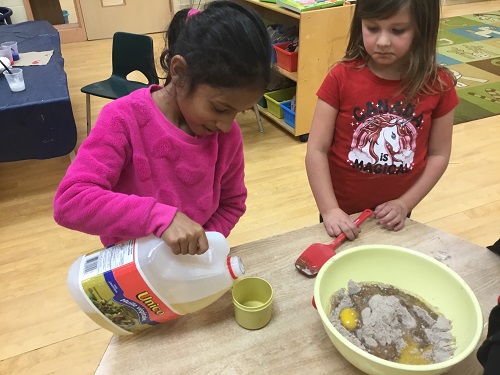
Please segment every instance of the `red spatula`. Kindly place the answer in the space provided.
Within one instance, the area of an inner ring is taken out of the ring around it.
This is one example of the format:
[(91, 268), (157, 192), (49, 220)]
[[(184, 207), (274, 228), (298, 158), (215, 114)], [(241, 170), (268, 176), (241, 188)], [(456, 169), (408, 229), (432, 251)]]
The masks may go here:
[[(343, 232), (330, 244), (315, 243), (309, 246), (299, 257), (295, 262), (295, 266), (298, 271), (309, 277), (313, 277), (316, 276), (320, 269), (330, 258), (336, 254), (334, 250), (347, 238)], [(369, 217), (373, 214), (373, 210), (367, 209), (361, 213), (359, 217), (354, 220), (354, 222), (358, 227)]]

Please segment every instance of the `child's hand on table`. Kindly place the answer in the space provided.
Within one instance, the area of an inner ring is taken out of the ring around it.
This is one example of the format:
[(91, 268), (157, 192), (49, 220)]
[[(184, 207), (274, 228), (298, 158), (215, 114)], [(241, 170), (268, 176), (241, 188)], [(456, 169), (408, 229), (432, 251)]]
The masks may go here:
[(349, 240), (353, 240), (359, 236), (360, 230), (356, 225), (352, 219), (344, 211), (339, 208), (335, 208), (328, 211), (324, 214), (322, 214), (324, 225), (327, 231), (330, 236), (338, 236), (342, 233), (346, 233), (345, 234)]
[(403, 229), (406, 218), (409, 212), (409, 210), (406, 205), (403, 201), (399, 199), (395, 199), (384, 203), (376, 207), (374, 211), (375, 217), (379, 220), (379, 224), (389, 229), (396, 231)]

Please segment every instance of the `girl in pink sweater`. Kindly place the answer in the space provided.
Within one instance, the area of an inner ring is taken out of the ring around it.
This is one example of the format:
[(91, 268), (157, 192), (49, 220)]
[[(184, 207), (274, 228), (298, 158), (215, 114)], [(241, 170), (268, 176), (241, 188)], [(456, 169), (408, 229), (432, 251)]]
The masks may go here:
[(57, 190), (54, 201), (54, 219), (62, 226), (99, 236), (105, 246), (128, 239), (137, 238), (152, 234), (163, 239), (176, 254), (200, 254), (209, 249), (205, 231), (217, 231), (227, 236), (245, 211), (247, 192), (244, 183), (244, 163), (241, 131), (234, 119), (237, 113), (249, 108), (263, 95), (270, 78), (270, 44), (266, 28), (260, 17), (253, 11), (231, 2), (217, 1), (209, 4), (204, 11), (182, 10), (176, 13), (167, 31), (167, 45), (161, 56), (161, 65), (167, 75), (165, 87), (154, 85), (146, 89), (140, 89), (105, 106), (88, 138), (84, 141)]

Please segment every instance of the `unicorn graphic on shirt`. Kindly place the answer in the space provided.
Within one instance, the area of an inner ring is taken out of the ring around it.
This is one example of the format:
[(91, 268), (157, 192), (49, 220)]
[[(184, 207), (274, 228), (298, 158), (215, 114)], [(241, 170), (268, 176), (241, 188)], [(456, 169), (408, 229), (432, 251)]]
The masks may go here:
[(361, 123), (354, 132), (350, 151), (348, 156), (351, 163), (376, 164), (383, 164), (410, 167), (413, 161), (416, 145), (417, 132), (410, 120), (397, 115), (387, 113), (374, 116)]

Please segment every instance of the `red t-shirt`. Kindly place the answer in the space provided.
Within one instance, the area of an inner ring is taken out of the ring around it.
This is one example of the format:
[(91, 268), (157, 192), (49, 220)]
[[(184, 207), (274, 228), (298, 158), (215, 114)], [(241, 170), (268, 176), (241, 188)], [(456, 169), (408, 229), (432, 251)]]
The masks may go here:
[(333, 140), (328, 156), (333, 186), (340, 208), (349, 214), (359, 212), (367, 208), (374, 208), (381, 203), (398, 198), (413, 185), (425, 168), (427, 157), (428, 141), (432, 120), (448, 113), (458, 104), (459, 100), (451, 78), (443, 71), (439, 72), (440, 78), (450, 86), (446, 91), (431, 95), (421, 95), (412, 103), (402, 108), (403, 95), (399, 94), (401, 80), (388, 80), (378, 77), (367, 67), (359, 68), (360, 62), (339, 63), (330, 71), (317, 93), (318, 97), (338, 110)]

